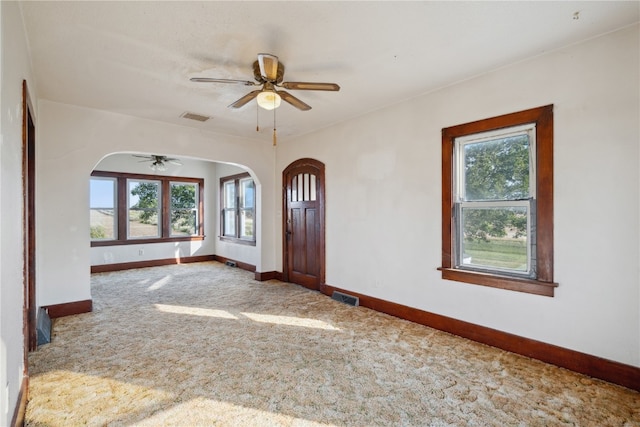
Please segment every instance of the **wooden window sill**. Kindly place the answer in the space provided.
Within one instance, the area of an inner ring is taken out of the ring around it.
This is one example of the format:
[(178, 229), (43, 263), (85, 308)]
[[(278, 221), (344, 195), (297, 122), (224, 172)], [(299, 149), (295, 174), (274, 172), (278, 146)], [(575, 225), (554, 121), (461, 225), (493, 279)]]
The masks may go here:
[(124, 245), (144, 244), (161, 243), (171, 242), (192, 241), (200, 241), (205, 239), (205, 236), (182, 236), (178, 237), (158, 238), (143, 238), (139, 239), (117, 240), (91, 241), (91, 247), (113, 246)]
[(544, 282), (538, 280), (505, 276), (501, 276), (483, 273), (449, 268), (441, 267), (437, 269), (442, 272), (443, 279), (503, 289), (545, 296), (553, 297), (555, 288), (558, 287), (558, 283)]

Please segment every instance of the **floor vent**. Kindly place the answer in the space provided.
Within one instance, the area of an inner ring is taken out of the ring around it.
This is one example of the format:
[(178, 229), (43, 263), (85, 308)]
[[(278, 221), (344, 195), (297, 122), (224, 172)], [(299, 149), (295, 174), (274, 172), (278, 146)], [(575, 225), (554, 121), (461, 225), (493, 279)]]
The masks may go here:
[(349, 295), (341, 292), (335, 291), (334, 291), (332, 295), (332, 299), (353, 306), (359, 306), (359, 298), (354, 296)]
[(236, 262), (231, 261), (227, 261), (226, 260), (225, 265), (232, 267), (237, 267), (237, 266)]

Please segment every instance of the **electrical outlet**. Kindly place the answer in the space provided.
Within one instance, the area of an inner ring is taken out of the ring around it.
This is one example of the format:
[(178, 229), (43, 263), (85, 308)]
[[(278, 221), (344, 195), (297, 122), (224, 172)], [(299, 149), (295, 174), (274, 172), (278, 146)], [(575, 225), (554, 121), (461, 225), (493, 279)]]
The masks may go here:
[(144, 249), (139, 249), (139, 256), (145, 255), (144, 254)]

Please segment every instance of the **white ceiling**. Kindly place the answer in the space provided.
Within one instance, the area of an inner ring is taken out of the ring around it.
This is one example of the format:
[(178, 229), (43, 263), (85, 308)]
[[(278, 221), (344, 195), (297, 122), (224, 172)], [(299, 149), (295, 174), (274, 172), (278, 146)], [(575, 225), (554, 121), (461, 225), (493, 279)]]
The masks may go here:
[[(336, 82), (341, 86), (340, 92), (290, 91), (314, 109), (304, 112), (284, 103), (276, 112), (279, 139), (307, 133), (496, 69), (574, 43), (639, 22), (640, 2), (632, 1), (441, 2), (373, 2), (275, 1), (142, 2), (26, 1), (21, 4), (32, 57), (36, 90), (40, 98), (234, 135), (269, 140), (274, 113), (260, 110), (260, 132), (256, 132), (256, 106), (254, 101), (239, 110), (226, 107), (254, 88), (240, 85), (190, 82), (188, 78), (196, 76), (253, 80), (252, 64), (259, 52), (277, 55), (286, 67), (284, 81)], [(179, 117), (185, 111), (213, 117), (204, 124)]]

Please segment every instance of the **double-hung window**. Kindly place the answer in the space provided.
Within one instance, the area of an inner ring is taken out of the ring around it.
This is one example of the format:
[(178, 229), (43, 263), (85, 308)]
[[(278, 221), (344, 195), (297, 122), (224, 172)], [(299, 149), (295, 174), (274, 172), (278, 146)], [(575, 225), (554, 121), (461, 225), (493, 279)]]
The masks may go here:
[(256, 207), (255, 196), (255, 185), (253, 180), (248, 173), (220, 178), (221, 206), (221, 239), (234, 242), (255, 245), (255, 211)]
[(156, 180), (127, 179), (128, 194), (128, 207), (127, 239), (152, 238), (157, 238), (161, 236), (162, 215), (160, 210), (161, 200), (161, 182)]
[(556, 285), (553, 281), (553, 136), (552, 105), (508, 115), (443, 129), (443, 261), (442, 266), (443, 278), (471, 283), (551, 296)]
[(199, 219), (199, 195), (197, 183), (192, 183), (170, 182), (170, 215), (171, 221), (170, 236), (189, 236), (197, 234)]
[(455, 201), (454, 213), (455, 229), (459, 231), (456, 235), (455, 267), (463, 269), (500, 273), (521, 277), (535, 277), (535, 240), (532, 231), (535, 227), (535, 167), (535, 133), (535, 123), (455, 138), (454, 169)]

